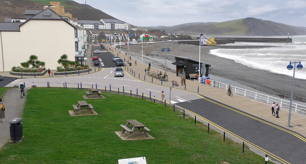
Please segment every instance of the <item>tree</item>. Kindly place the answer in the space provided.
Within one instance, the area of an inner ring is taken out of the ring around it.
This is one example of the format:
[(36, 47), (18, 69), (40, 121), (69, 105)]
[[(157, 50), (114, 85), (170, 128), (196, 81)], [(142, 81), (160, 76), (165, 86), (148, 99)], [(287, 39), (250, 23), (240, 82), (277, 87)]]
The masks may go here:
[(57, 64), (62, 64), (63, 60), (62, 58), (57, 61), (59, 63)]
[(23, 62), (22, 64), (21, 62), (21, 66), (25, 68), (29, 68), (29, 63), (27, 62)]
[(63, 54), (61, 57), (61, 59), (65, 60), (69, 57), (65, 54)]

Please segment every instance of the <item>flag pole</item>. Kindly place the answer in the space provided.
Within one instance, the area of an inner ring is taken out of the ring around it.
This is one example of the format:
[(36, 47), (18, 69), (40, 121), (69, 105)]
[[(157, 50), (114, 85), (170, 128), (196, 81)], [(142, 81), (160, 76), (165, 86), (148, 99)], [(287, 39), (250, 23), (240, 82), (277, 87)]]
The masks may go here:
[(142, 64), (143, 62), (143, 40), (144, 42), (143, 38), (144, 38), (142, 34)]
[(201, 69), (200, 65), (200, 61), (201, 49), (201, 34), (200, 32), (199, 45), (199, 65), (198, 78), (200, 77), (200, 67)]

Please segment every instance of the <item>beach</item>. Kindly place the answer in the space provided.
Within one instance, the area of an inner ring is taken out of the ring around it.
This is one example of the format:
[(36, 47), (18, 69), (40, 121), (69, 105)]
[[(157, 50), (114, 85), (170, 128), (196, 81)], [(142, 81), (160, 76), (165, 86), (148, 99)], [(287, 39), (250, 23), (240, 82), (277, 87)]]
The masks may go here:
[[(215, 80), (235, 86), (268, 94), (272, 96), (278, 97), (290, 100), (292, 84), (292, 76), (276, 73), (262, 69), (258, 69), (239, 63), (234, 60), (218, 56), (211, 54), (211, 50), (222, 49), (222, 46), (201, 46), (201, 61), (211, 65), (211, 70), (210, 75), (211, 79)], [(170, 64), (175, 61), (175, 56), (187, 57), (195, 60), (199, 60), (199, 46), (182, 44), (168, 43), (157, 43), (155, 44), (144, 44), (143, 48), (144, 52), (143, 59), (147, 65), (151, 61), (152, 66), (164, 70), (165, 60), (165, 56), (167, 53), (167, 71), (175, 73), (175, 65)], [(305, 79), (301, 79), (295, 78), (294, 93), (293, 99), (297, 101), (306, 102), (306, 95), (305, 97), (306, 90)], [(134, 57), (141, 62), (142, 58), (142, 45), (140, 44), (129, 45), (129, 51), (131, 56)], [(171, 52), (162, 52), (161, 48), (169, 48)], [(239, 49), (246, 49), (251, 48), (248, 46), (239, 46)], [(126, 52), (128, 51), (126, 46), (122, 46), (121, 49)], [(279, 65), (279, 67), (287, 67), (287, 65)], [(257, 49), (261, 49), (261, 47), (257, 47)]]

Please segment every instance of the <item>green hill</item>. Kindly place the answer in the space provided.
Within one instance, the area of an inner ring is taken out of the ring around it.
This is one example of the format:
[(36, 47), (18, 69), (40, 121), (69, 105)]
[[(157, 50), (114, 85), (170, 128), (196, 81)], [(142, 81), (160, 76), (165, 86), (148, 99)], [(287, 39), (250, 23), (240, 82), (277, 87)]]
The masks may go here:
[(197, 35), (200, 33), (217, 36), (225, 35), (230, 36), (242, 36), (240, 35), (249, 36), (283, 36), (288, 34), (293, 35), (306, 35), (306, 27), (297, 27), (275, 22), (264, 20), (253, 18), (244, 18), (246, 19), (241, 19), (223, 22), (218, 23), (214, 22), (204, 23), (190, 23), (172, 26), (145, 27), (142, 28), (157, 29), (163, 30), (167, 33), (175, 33), (193, 35)]

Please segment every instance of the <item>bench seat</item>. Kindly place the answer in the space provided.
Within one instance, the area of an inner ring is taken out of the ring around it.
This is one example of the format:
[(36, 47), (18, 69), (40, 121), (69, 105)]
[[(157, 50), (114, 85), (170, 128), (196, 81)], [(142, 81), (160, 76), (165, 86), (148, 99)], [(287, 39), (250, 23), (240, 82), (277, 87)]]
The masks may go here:
[(144, 127), (144, 130), (148, 132), (151, 132), (151, 130), (146, 127)]
[(125, 130), (122, 132), (126, 131), (130, 133), (134, 131), (132, 130), (125, 125), (120, 124), (120, 126)]

